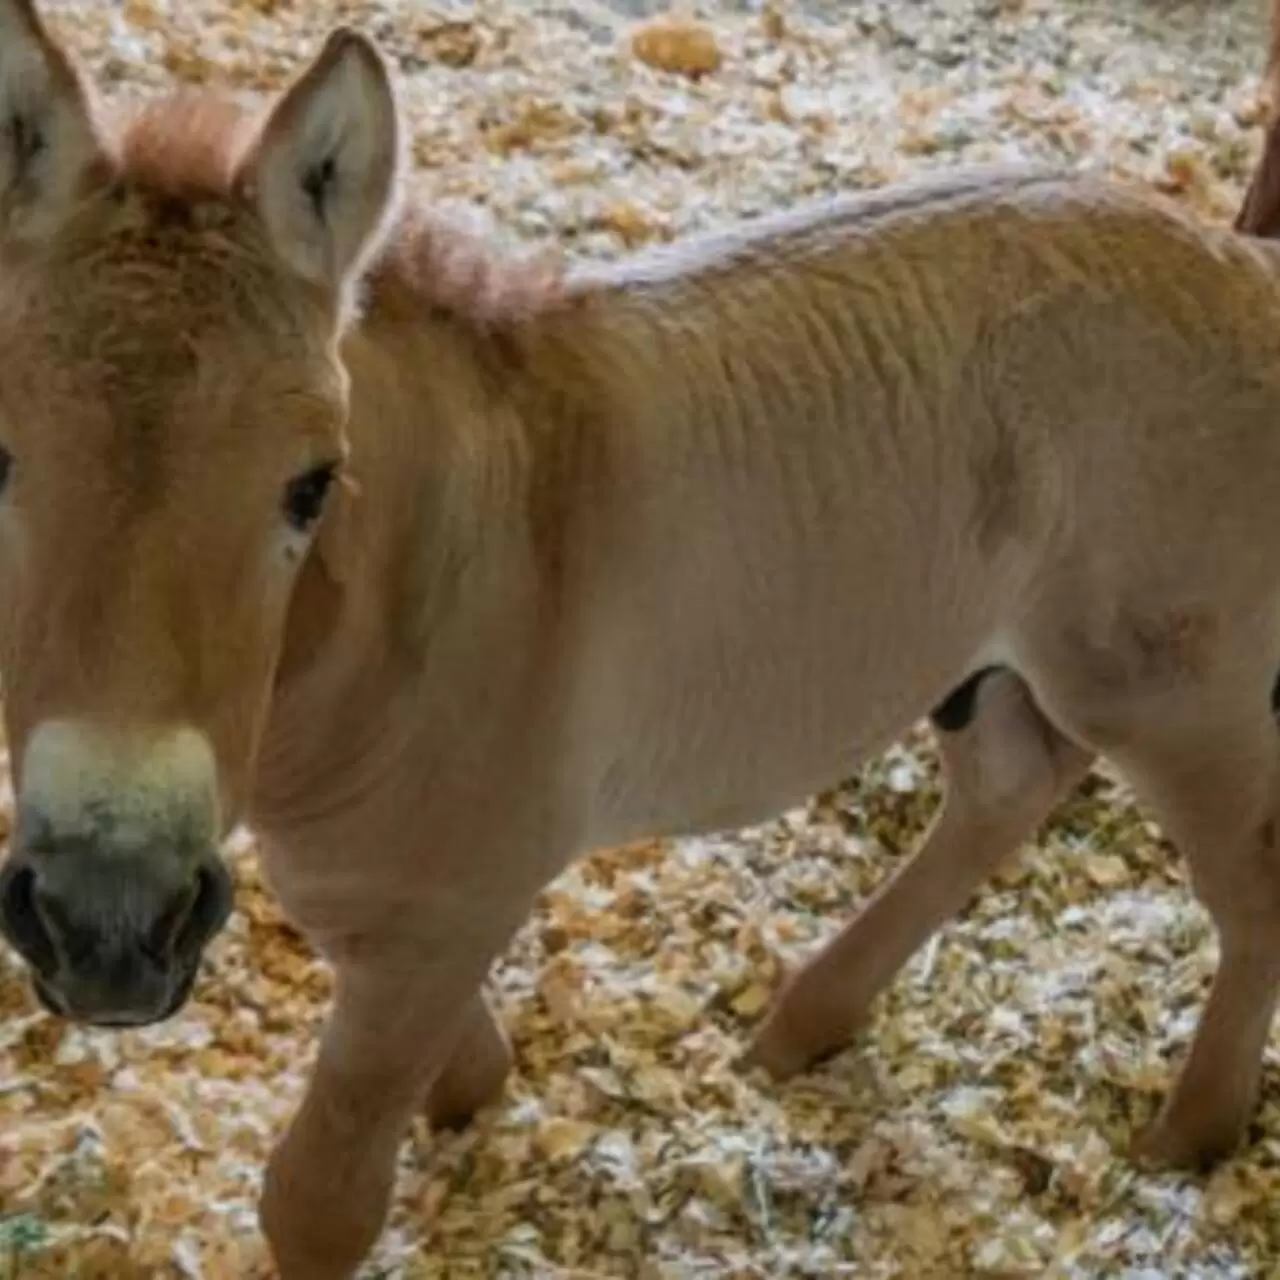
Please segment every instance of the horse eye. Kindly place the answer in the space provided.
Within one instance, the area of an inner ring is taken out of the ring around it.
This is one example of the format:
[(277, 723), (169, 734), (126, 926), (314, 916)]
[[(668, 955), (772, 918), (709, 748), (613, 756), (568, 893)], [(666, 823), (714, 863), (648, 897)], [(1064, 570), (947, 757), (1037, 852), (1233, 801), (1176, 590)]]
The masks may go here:
[(13, 459), (11, 454), (0, 446), (0, 492), (7, 486), (13, 465)]
[(283, 501), (284, 514), (289, 524), (299, 532), (305, 532), (314, 524), (321, 514), (325, 500), (336, 474), (337, 463), (328, 463), (313, 468), (291, 480), (286, 486)]

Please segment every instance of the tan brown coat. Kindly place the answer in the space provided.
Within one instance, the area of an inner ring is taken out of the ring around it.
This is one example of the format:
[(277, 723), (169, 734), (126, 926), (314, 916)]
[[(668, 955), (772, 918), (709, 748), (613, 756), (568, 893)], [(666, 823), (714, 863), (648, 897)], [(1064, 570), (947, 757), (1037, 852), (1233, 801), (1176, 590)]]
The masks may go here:
[(1101, 179), (1031, 168), (958, 172), (811, 207), (603, 268), (507, 264), (414, 211), (396, 212), (399, 118), (383, 61), (367, 40), (341, 31), (260, 124), (193, 99), (108, 131), (28, 2), (0, 2), (0, 232), (0, 439), (9, 472), (0, 510), (0, 651), (20, 813), (18, 841), (0, 882), (0, 921), (53, 1007), (86, 1021), (149, 1021), (179, 1006), (228, 904), (216, 843), (236, 820), (256, 826), (282, 903), (337, 969), (337, 995), (310, 1087), (266, 1174), (262, 1220), (285, 1280), (348, 1278), (382, 1228), (399, 1142), (425, 1094), (434, 1120), (455, 1122), (500, 1090), (510, 1052), (481, 995), (481, 982), (541, 887), (575, 855), (608, 843), (750, 823), (838, 779), (932, 708), (940, 728), (948, 798), (920, 852), (835, 940), (791, 977), (748, 1055), (782, 1075), (840, 1045), (899, 968), (1104, 752), (1125, 770), (1184, 853), (1219, 932), (1222, 963), (1187, 1061), (1144, 1150), (1194, 1162), (1230, 1149), (1250, 1115), (1280, 974), (1280, 747), (1270, 707), (1280, 636), (1280, 252)]

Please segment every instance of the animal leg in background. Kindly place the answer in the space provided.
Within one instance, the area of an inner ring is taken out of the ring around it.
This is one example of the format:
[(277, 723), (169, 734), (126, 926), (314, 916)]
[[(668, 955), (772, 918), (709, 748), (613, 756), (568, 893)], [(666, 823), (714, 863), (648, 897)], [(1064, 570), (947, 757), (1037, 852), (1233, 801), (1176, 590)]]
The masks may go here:
[(1263, 76), (1268, 103), (1265, 131), (1261, 155), (1252, 175), (1233, 225), (1236, 231), (1264, 238), (1280, 238), (1280, 0), (1273, 0), (1271, 7), (1271, 26), (1268, 56)]
[(513, 1057), (509, 1039), (483, 991), (476, 994), (463, 1017), (462, 1025), (451, 1058), (428, 1090), (425, 1107), (428, 1122), (436, 1129), (456, 1129), (468, 1123), (478, 1110), (499, 1098), (512, 1065)]
[(868, 901), (862, 911), (788, 980), (743, 1060), (763, 1065), (778, 1078), (800, 1071), (841, 1046), (851, 1037), (873, 1001), (926, 939), (967, 904), (980, 884), (1040, 825), (1061, 797), (1084, 777), (1094, 757), (1058, 732), (1035, 705), (1025, 684), (1010, 669), (994, 668), (970, 678), (933, 715), (945, 777), (945, 795), (940, 809), (916, 854)]

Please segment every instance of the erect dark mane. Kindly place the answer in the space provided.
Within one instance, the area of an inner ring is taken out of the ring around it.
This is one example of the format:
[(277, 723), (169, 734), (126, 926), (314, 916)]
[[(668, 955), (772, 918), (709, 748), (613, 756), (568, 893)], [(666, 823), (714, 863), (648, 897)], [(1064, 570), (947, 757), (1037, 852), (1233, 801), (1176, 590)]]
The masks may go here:
[(434, 309), (483, 331), (501, 330), (553, 307), (563, 296), (565, 266), (557, 251), (518, 256), (502, 251), (481, 232), (407, 201), (371, 274), (371, 286), (384, 294), (393, 293), (412, 305)]
[(148, 101), (127, 117), (118, 133), (118, 152), (123, 177), (129, 182), (171, 197), (229, 197), (235, 166), (258, 121), (255, 113), (228, 97), (208, 90), (184, 89)]
[[(385, 298), (392, 296), (409, 305), (437, 310), (484, 330), (498, 329), (544, 311), (561, 297), (565, 270), (558, 254), (544, 253), (519, 258), (503, 253), (478, 232), (406, 201), (369, 273), (372, 289)], [(176, 199), (231, 198), (235, 166), (252, 140), (261, 116), (228, 97), (208, 90), (183, 89), (151, 100), (127, 117), (119, 132), (118, 153), (125, 181)]]

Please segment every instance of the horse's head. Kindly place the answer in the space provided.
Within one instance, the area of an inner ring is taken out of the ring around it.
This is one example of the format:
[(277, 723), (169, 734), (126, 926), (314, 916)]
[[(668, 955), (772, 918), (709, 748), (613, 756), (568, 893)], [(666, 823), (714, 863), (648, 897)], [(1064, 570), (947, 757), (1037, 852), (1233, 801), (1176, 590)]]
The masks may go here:
[(396, 186), (399, 140), (396, 105), (382, 59), (366, 39), (340, 30), (258, 124), (210, 100), (174, 100), (111, 133), (97, 119), (88, 86), (26, 0), (0, 0), (0, 664), (18, 813), (13, 848), (0, 880), (0, 929), (30, 963), (43, 1001), (72, 1018), (97, 1023), (144, 1023), (170, 1015), (185, 1001), (205, 946), (227, 919), (232, 893), (218, 847), (246, 800), (295, 580), (309, 553), (345, 452), (346, 377), (337, 350), (354, 280), (387, 219)]

